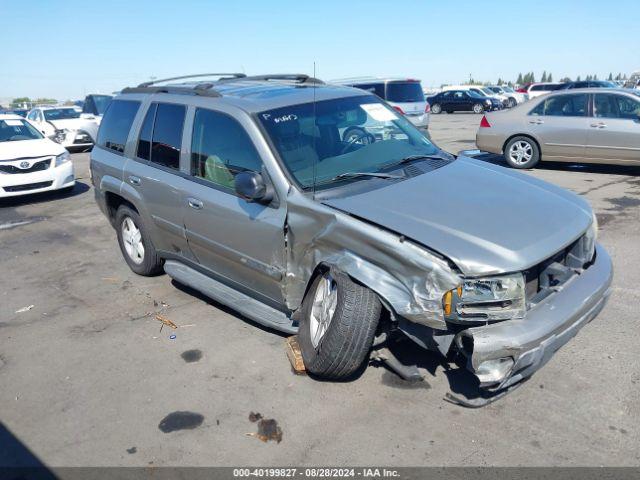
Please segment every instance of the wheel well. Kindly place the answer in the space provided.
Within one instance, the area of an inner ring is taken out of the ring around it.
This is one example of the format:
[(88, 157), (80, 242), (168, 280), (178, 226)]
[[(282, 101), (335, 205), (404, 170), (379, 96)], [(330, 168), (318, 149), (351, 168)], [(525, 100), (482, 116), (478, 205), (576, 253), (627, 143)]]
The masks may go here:
[(113, 225), (115, 221), (115, 216), (118, 209), (121, 205), (125, 205), (135, 211), (139, 213), (136, 207), (130, 202), (121, 196), (117, 194), (110, 192), (106, 192), (105, 197), (109, 220), (110, 220)]
[(530, 135), (524, 134), (514, 134), (507, 138), (502, 147), (502, 151), (504, 155), (505, 154), (507, 145), (513, 138), (520, 137), (525, 137), (533, 141), (536, 145), (540, 154), (540, 159), (542, 156), (542, 151), (539, 143), (535, 138)]

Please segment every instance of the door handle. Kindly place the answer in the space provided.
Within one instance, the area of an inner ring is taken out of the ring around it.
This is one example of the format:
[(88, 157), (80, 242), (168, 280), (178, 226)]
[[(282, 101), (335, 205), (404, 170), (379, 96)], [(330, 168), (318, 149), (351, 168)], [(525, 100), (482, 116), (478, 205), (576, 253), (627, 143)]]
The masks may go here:
[(131, 184), (135, 186), (139, 186), (141, 183), (141, 179), (138, 177), (133, 175), (128, 177)]
[(542, 120), (532, 120), (528, 122), (531, 124), (535, 124), (537, 125), (544, 124), (544, 121)]
[(203, 202), (197, 199), (193, 198), (188, 198), (187, 200), (190, 207), (197, 210), (201, 210), (203, 207)]
[(602, 129), (607, 127), (607, 125), (603, 122), (599, 122), (597, 123), (592, 123), (590, 126), (593, 128), (597, 128)]

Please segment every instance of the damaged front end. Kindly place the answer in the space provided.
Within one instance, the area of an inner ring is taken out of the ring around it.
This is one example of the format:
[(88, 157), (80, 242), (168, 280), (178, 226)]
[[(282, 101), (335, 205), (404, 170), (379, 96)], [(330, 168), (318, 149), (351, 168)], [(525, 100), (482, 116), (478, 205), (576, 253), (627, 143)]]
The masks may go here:
[(585, 244), (590, 240), (584, 236), (566, 251), (525, 274), (527, 281), (527, 310), (523, 317), (497, 322), (489, 322), (462, 330), (454, 338), (455, 349), (465, 357), (467, 369), (477, 377), (480, 387), (496, 391), (505, 389), (530, 376), (547, 362), (557, 350), (570, 340), (585, 325), (598, 315), (609, 298), (613, 272), (611, 260), (606, 251), (598, 245), (592, 246), (590, 256), (584, 258)]
[(570, 245), (539, 264), (520, 272), (473, 278), (467, 277), (446, 257), (377, 224), (334, 208), (329, 208), (293, 191), (289, 195), (286, 234), (288, 268), (283, 293), (292, 312), (299, 308), (310, 280), (321, 266), (339, 269), (377, 293), (390, 312), (396, 328), (422, 347), (446, 355), (453, 352), (461, 354), (469, 371), (475, 375), (482, 390), (502, 393), (530, 376), (602, 309), (610, 293), (612, 266), (608, 255), (595, 241), (596, 223)]

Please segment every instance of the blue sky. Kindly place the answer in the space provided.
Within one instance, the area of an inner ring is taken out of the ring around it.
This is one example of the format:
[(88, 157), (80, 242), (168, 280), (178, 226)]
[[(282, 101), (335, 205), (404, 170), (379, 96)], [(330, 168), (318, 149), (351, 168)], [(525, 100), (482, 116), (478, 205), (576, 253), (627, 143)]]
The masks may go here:
[(515, 80), (518, 73), (533, 70), (538, 78), (544, 69), (553, 73), (555, 79), (591, 74), (626, 73), (640, 69), (640, 49), (638, 45), (638, 0), (596, 1), (589, 0), (483, 1), (444, 0), (368, 1), (237, 0), (217, 1), (144, 1), (40, 0), (16, 1), (0, 0), (0, 43), (0, 98), (19, 96), (52, 97), (60, 100), (82, 98), (86, 93), (109, 92), (156, 77), (211, 71), (244, 71), (249, 74), (281, 72), (312, 73), (315, 60), (318, 76), (325, 79), (365, 75), (404, 75), (421, 78), (425, 86), (462, 82), (472, 74), (475, 79), (495, 81), (499, 77)]

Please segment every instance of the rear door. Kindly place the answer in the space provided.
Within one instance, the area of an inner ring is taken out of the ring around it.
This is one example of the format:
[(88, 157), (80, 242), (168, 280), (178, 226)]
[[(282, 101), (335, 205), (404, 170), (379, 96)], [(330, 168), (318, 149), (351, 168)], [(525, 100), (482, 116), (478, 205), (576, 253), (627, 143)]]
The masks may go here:
[(593, 117), (590, 118), (586, 151), (586, 156), (589, 161), (625, 163), (640, 163), (640, 98), (635, 98), (631, 95), (625, 95), (614, 93), (594, 93)]
[(156, 249), (179, 255), (191, 256), (189, 251), (183, 226), (182, 192), (188, 181), (180, 171), (180, 156), (183, 147), (182, 143), (186, 106), (181, 104), (162, 102), (152, 102), (148, 108), (138, 136), (134, 158), (126, 163), (124, 181), (142, 197), (147, 219), (143, 219), (150, 230)]
[(266, 174), (258, 151), (241, 123), (233, 117), (222, 112), (204, 108), (195, 108), (191, 128), (190, 181), (183, 193), (181, 204), (184, 210), (184, 221), (189, 245), (199, 264), (229, 281), (280, 304), (284, 301), (281, 286), (285, 262), (284, 227), (286, 212), (285, 202), (268, 205), (247, 201), (239, 197), (234, 191), (234, 178), (238, 172), (251, 171)]
[(541, 147), (542, 159), (561, 161), (583, 161), (585, 153), (589, 120), (587, 116), (588, 94), (580, 93), (568, 93), (549, 96), (534, 108), (527, 117), (525, 126), (529, 133), (537, 139)]

